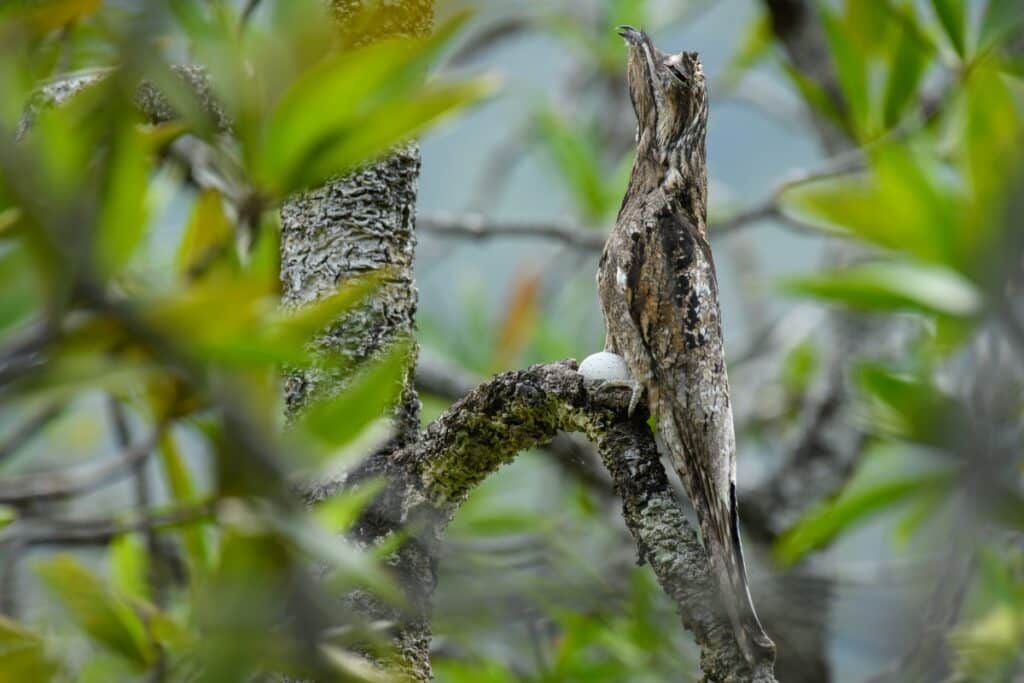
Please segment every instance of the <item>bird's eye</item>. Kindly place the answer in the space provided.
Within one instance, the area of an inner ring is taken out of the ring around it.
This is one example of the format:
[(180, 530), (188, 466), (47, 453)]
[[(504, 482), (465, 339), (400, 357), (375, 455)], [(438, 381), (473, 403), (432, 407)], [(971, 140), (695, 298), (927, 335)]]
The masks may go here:
[(686, 83), (688, 80), (682, 71), (678, 66), (674, 64), (670, 64), (668, 68), (671, 74), (681, 83)]

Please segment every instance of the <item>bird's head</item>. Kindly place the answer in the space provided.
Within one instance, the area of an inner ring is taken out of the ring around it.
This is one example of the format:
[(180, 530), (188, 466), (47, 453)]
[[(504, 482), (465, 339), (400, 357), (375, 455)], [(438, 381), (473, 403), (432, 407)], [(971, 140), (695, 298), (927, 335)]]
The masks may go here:
[(683, 141), (703, 146), (707, 117), (707, 100), (705, 78), (697, 53), (693, 52), (666, 54), (657, 49), (647, 34), (630, 26), (620, 26), (617, 32), (626, 41), (629, 51), (627, 78), (631, 97), (638, 123), (638, 141), (643, 141), (645, 134), (649, 134), (648, 140), (663, 157)]

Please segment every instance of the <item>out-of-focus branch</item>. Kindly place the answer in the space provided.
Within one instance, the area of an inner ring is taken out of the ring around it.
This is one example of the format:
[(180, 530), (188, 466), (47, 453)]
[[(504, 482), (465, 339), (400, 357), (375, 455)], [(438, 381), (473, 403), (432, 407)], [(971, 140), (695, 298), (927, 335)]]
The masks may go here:
[(137, 532), (152, 532), (194, 523), (212, 517), (213, 509), (208, 504), (165, 511), (143, 511), (127, 518), (110, 517), (86, 519), (69, 519), (35, 518), (17, 521), (0, 532), (0, 547), (7, 547), (11, 544), (23, 547), (55, 545), (68, 546), (84, 546), (105, 545), (120, 535)]
[(2, 463), (15, 455), (30, 441), (34, 438), (63, 413), (65, 407), (63, 403), (53, 403), (42, 408), (16, 427), (6, 440), (0, 443), (0, 463)]
[[(838, 111), (844, 111), (846, 106), (830, 55), (826, 35), (815, 4), (812, 0), (762, 0), (770, 19), (773, 32), (783, 47), (792, 65), (823, 90), (826, 95)], [(813, 116), (812, 121), (816, 128), (823, 148), (833, 154), (850, 147), (850, 139), (830, 121), (820, 116)]]
[[(551, 239), (585, 251), (601, 251), (607, 238), (601, 228), (585, 226), (571, 221), (533, 222), (493, 220), (477, 213), (422, 213), (417, 216), (417, 229), (437, 235), (479, 240), (483, 239), (537, 237)], [(767, 198), (725, 218), (711, 221), (710, 230), (713, 236), (725, 235), (765, 220), (772, 220), (791, 230), (806, 234), (823, 235), (823, 231), (785, 212), (780, 202), (785, 192), (799, 186), (856, 172), (864, 168), (864, 152), (858, 149), (836, 156), (817, 169), (798, 172), (780, 182)]]
[(751, 673), (736, 643), (729, 622), (721, 608), (704, 549), (671, 488), (643, 413), (627, 418), (628, 391), (596, 391), (577, 371), (573, 360), (502, 374), (471, 391), (428, 427), (419, 442), (378, 463), (392, 485), (361, 523), (369, 526), (397, 522), (411, 529), (421, 529), (416, 542), (429, 548), (438, 546), (443, 530), (472, 489), (523, 450), (548, 442), (559, 430), (579, 431), (594, 442), (623, 502), (623, 517), (637, 545), (641, 561), (649, 563), (663, 589), (676, 602), (686, 626), (692, 631), (702, 651), (702, 667), (709, 681), (775, 681), (769, 665)]
[(525, 222), (508, 222), (492, 220), (480, 214), (421, 213), (417, 217), (417, 229), (439, 235), (475, 239), (489, 239), (499, 237), (540, 237), (552, 239), (587, 251), (599, 251), (604, 247), (605, 236), (601, 230), (566, 221), (545, 223)]
[(83, 494), (113, 482), (129, 474), (146, 459), (155, 446), (167, 425), (159, 424), (140, 442), (122, 451), (119, 456), (64, 469), (0, 479), (0, 503), (16, 505), (22, 505), (35, 501), (57, 499)]
[(446, 66), (451, 67), (462, 66), (476, 58), (485, 52), (494, 49), (503, 42), (535, 28), (535, 21), (529, 16), (509, 16), (497, 20), (475, 32), (465, 41), (458, 48), (446, 61)]

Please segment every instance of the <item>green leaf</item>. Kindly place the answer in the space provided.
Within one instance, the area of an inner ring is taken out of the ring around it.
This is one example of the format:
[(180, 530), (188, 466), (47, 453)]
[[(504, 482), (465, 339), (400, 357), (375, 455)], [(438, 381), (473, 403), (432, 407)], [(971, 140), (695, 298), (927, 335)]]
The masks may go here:
[(269, 323), (277, 313), (278, 299), (274, 283), (259, 277), (210, 273), (208, 277), (194, 281), (189, 287), (148, 303), (144, 311), (148, 322), (159, 329), (198, 357), (231, 367), (246, 367), (265, 368), (270, 364), (285, 363), (303, 367), (312, 361), (308, 349), (282, 343)]
[(388, 270), (372, 272), (344, 283), (335, 292), (316, 301), (285, 312), (268, 323), (270, 335), (283, 343), (298, 345), (309, 343), (316, 335), (324, 333), (332, 323), (336, 322), (345, 314), (361, 304), (380, 287), (382, 281), (387, 277)]
[[(159, 454), (165, 480), (173, 500), (182, 505), (193, 505), (200, 501), (187, 463), (177, 446), (173, 434), (166, 430), (159, 444)], [(194, 572), (204, 573), (212, 568), (211, 554), (206, 533), (206, 524), (197, 522), (181, 529), (180, 533), (190, 566)]]
[(851, 127), (842, 115), (832, 97), (816, 82), (788, 63), (782, 63), (784, 72), (796, 87), (804, 101), (812, 111), (832, 122), (841, 130), (850, 131)]
[(367, 506), (371, 503), (384, 488), (384, 482), (380, 480), (372, 480), (365, 483), (361, 482), (356, 489), (347, 489), (344, 494), (332, 497), (316, 505), (313, 510), (314, 517), (329, 530), (335, 533), (345, 533), (359, 517)]
[(180, 273), (192, 277), (204, 272), (212, 265), (217, 262), (225, 263), (229, 268), (238, 266), (234, 248), (234, 227), (225, 214), (221, 195), (216, 190), (206, 190), (199, 196), (177, 252), (177, 266)]
[(767, 12), (762, 12), (756, 17), (750, 21), (744, 31), (737, 48), (726, 67), (725, 74), (728, 84), (735, 86), (747, 72), (770, 53), (773, 44), (774, 34), (772, 30), (771, 19)]
[(956, 52), (962, 59), (966, 57), (966, 34), (967, 14), (964, 0), (932, 0), (932, 6), (939, 21)]
[(858, 386), (871, 402), (873, 424), (889, 432), (912, 441), (942, 449), (948, 448), (952, 441), (951, 434), (964, 430), (969, 421), (957, 402), (924, 377), (896, 373), (883, 366), (869, 363), (858, 367), (856, 374)]
[(7, 233), (12, 233), (19, 223), (22, 217), (22, 211), (16, 207), (9, 207), (0, 211), (0, 237), (2, 237)]
[(109, 152), (110, 156), (97, 229), (96, 256), (101, 272), (109, 276), (117, 273), (129, 260), (142, 240), (145, 230), (147, 218), (147, 204), (150, 164), (149, 153), (142, 134), (134, 125), (121, 123)]
[(836, 74), (843, 92), (845, 102), (848, 108), (853, 129), (860, 135), (866, 135), (869, 131), (870, 106), (867, 67), (863, 54), (858, 51), (851, 40), (849, 29), (834, 12), (822, 5), (820, 9), (822, 21), (828, 41), (831, 55), (836, 67)]
[(450, 84), (433, 84), (424, 87), (402, 99), (392, 98), (351, 122), (349, 127), (321, 140), (292, 176), (290, 190), (296, 190), (319, 184), (330, 178), (349, 171), (366, 162), (371, 161), (418, 134), (445, 117), (491, 93), (495, 85), (492, 80), (481, 78), (470, 81)]
[(0, 505), (0, 529), (2, 529), (17, 519), (18, 515), (17, 509), (7, 505)]
[[(900, 30), (893, 32), (895, 42), (883, 98), (883, 122), (886, 129), (890, 128), (897, 124), (910, 104), (917, 101), (918, 87), (929, 63), (930, 53), (913, 32), (900, 25)], [(909, 22), (914, 20), (910, 17), (904, 17)]]
[(922, 261), (952, 266), (970, 275), (958, 244), (959, 230), (963, 227), (966, 202), (956, 186), (943, 186), (938, 180), (941, 170), (936, 161), (925, 156), (909, 145), (888, 144), (871, 149), (871, 171), (869, 175), (818, 183), (788, 192), (782, 197), (786, 211), (803, 212), (849, 232), (855, 236), (882, 247), (911, 254)]
[(408, 371), (410, 348), (407, 343), (398, 343), (382, 357), (361, 370), (339, 396), (323, 400), (310, 406), (303, 414), (298, 423), (299, 428), (325, 445), (336, 448), (347, 444), (373, 422), (385, 416), (387, 409), (394, 405)]
[(949, 641), (954, 653), (954, 669), (964, 677), (958, 680), (989, 681), (1010, 680), (1015, 662), (1019, 662), (1021, 643), (1024, 639), (1024, 617), (1017, 605), (997, 605), (981, 616), (957, 626), (950, 635)]
[(817, 507), (781, 536), (773, 549), (773, 556), (782, 566), (791, 566), (811, 552), (827, 545), (842, 533), (865, 521), (870, 517), (919, 495), (931, 493), (938, 488), (949, 487), (953, 478), (949, 473), (941, 472), (888, 480), (842, 493), (836, 498)]
[(781, 370), (781, 380), (788, 393), (793, 396), (801, 396), (806, 393), (817, 369), (820, 364), (817, 349), (813, 341), (809, 340), (794, 347), (783, 359)]
[(598, 220), (607, 214), (611, 205), (610, 198), (605, 186), (605, 175), (592, 141), (594, 137), (579, 126), (572, 126), (550, 110), (539, 112), (536, 119), (540, 139), (571, 192), (579, 211), (589, 220)]
[(24, 250), (15, 246), (6, 249), (4, 245), (0, 245), (0, 334), (15, 326), (24, 323), (34, 311), (38, 311), (42, 303), (39, 279), (33, 271), (31, 263)]
[(861, 0), (847, 0), (844, 4), (844, 12), (843, 21), (847, 33), (856, 48), (862, 52), (873, 56), (884, 50), (885, 40), (891, 28), (889, 0), (880, 0), (865, 2)]
[(1011, 150), (1019, 150), (1024, 139), (1021, 108), (1014, 93), (1008, 86), (1007, 80), (989, 61), (975, 66), (966, 81), (963, 102), (965, 107), (963, 147), (964, 159), (978, 220), (965, 227), (964, 244), (969, 252), (983, 256), (989, 256), (985, 248), (990, 244), (999, 244), (995, 232), (1004, 220), (1002, 216), (988, 214), (992, 209), (1001, 210), (1006, 192), (1016, 192), (1015, 176), (1008, 168), (1008, 164), (1014, 163), (1014, 157), (1007, 154)]
[(108, 558), (111, 585), (120, 594), (148, 601), (150, 595), (148, 575), (149, 567), (149, 558), (145, 544), (139, 534), (130, 533), (121, 535), (112, 541), (108, 549)]
[(285, 92), (270, 115), (255, 157), (256, 176), (262, 184), (282, 195), (352, 169), (420, 131), (440, 117), (481, 96), (490, 89), (483, 81), (427, 85), (419, 84), (427, 62), (452, 35), (465, 18), (463, 13), (445, 24), (430, 38), (417, 41), (408, 39), (383, 41), (364, 47), (335, 54), (307, 71)]
[(129, 605), (109, 591), (99, 578), (69, 555), (59, 555), (37, 566), (37, 571), (47, 587), (58, 599), (73, 621), (98, 644), (132, 662), (142, 669), (156, 661), (156, 651), (146, 635), (145, 626)]
[(982, 20), (979, 44), (979, 51), (985, 51), (1001, 42), (1024, 24), (1024, 6), (1017, 0), (989, 0)]
[(908, 510), (897, 523), (894, 529), (894, 533), (897, 543), (904, 545), (908, 544), (916, 533), (928, 522), (935, 520), (938, 516), (938, 512), (945, 502), (945, 491), (937, 489), (933, 491), (922, 493), (909, 503)]
[(0, 614), (0, 683), (47, 683), (55, 678), (60, 669), (60, 665), (48, 657), (46, 651), (45, 643), (41, 637), (20, 624)]
[(957, 317), (972, 317), (981, 312), (982, 296), (970, 282), (950, 269), (896, 262), (867, 264), (840, 269), (817, 276), (791, 279), (785, 282), (784, 287), (787, 292), (840, 303), (863, 310), (904, 310)]
[(101, 0), (47, 0), (43, 2), (30, 4), (30, 9), (24, 12), (22, 18), (26, 25), (40, 34), (44, 34), (57, 28), (67, 25), (84, 18), (98, 10), (102, 4)]

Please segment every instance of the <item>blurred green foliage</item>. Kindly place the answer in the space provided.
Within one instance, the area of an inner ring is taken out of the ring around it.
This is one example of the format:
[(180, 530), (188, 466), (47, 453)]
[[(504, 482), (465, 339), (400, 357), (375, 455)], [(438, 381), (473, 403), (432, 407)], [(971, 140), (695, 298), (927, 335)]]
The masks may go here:
[[(64, 617), (59, 623), (0, 621), (0, 681), (139, 680), (238, 681), (273, 672), (330, 681), (375, 677), (353, 664), (352, 642), (325, 637), (326, 626), (362, 625), (328, 596), (362, 588), (398, 605), (401, 595), (375, 554), (356, 547), (342, 536), (377, 489), (372, 483), (310, 511), (299, 506), (288, 489), (295, 477), (339, 466), (357, 439), (386, 439), (380, 420), (395, 400), (410, 361), (407, 339), (361, 367), (348, 367), (313, 342), (317, 336), (372, 295), (383, 273), (372, 273), (308, 307), (285, 311), (279, 307), (277, 206), (289, 194), (360, 166), (477, 99), (492, 87), (487, 81), (428, 79), (430, 65), (463, 23), (460, 14), (425, 39), (385, 40), (359, 48), (346, 41), (323, 2), (263, 2), (258, 17), (245, 24), (235, 3), (185, 0), (151, 3), (52, 0), (6, 3), (0, 13), (0, 330), (0, 407), (15, 420), (51, 404), (86, 414), (103, 395), (128, 416), (126, 453), (106, 455), (112, 463), (143, 443), (155, 443), (163, 496), (147, 509), (125, 509), (94, 519), (50, 519), (57, 529), (98, 528), (92, 544), (107, 545), (105, 568), (72, 554), (45, 555), (28, 562)], [(11, 553), (38, 521), (33, 494), (13, 489), (58, 483), (57, 499), (78, 493), (74, 467), (54, 476), (63, 463), (4, 456), (0, 476), (13, 492), (0, 540)], [(340, 395), (315, 400), (305, 414), (285, 429), (279, 379), (284, 368), (338, 368), (353, 379)], [(173, 121), (152, 122), (139, 108), (145, 82), (175, 111)], [(202, 65), (210, 93), (197, 92), (178, 72), (183, 54)], [(192, 210), (168, 216), (161, 206), (171, 191)], [(312, 579), (311, 565), (323, 566), (324, 583)], [(363, 638), (362, 649), (379, 649), (372, 638)], [(199, 148), (207, 155), (198, 161), (187, 152)]]
[[(365, 367), (343, 369), (352, 379), (348, 392), (316, 403), (285, 432), (278, 381), (281, 368), (340, 364), (311, 345), (318, 332), (372, 294), (376, 277), (345, 284), (337, 294), (298, 312), (278, 309), (276, 206), (285, 196), (357, 167), (491, 91), (491, 82), (424, 78), (464, 22), (457, 16), (427, 38), (354, 46), (315, 0), (268, 0), (245, 27), (235, 3), (170, 0), (145, 6), (97, 0), (19, 1), (0, 9), (0, 408), (16, 418), (62, 409), (86, 414), (97, 395), (127, 407), (138, 442), (153, 434), (164, 499), (149, 511), (117, 510), (104, 556), (46, 555), (31, 564), (62, 619), (0, 619), (0, 681), (239, 680), (266, 670), (339, 681), (374, 677), (351, 656), (352, 636), (312, 643), (303, 635), (329, 624), (364, 626), (305, 579), (311, 559), (329, 568), (324, 594), (366, 587), (393, 600), (398, 593), (375, 557), (341, 539), (380, 486), (374, 482), (308, 511), (291, 503), (285, 487), (292, 476), (335, 466), (375, 432), (409, 362), (404, 342)], [(1024, 357), (1016, 284), (1021, 256), (1023, 9), (1016, 0), (842, 1), (817, 3), (838, 93), (830, 92), (788, 60), (765, 14), (751, 23), (713, 88), (738, 88), (753, 70), (767, 69), (790, 84), (806, 114), (830, 123), (861, 162), (856, 170), (783, 191), (780, 209), (857, 248), (855, 262), (784, 281), (783, 292), (910, 330), (897, 356), (850, 363), (869, 444), (841, 493), (816, 504), (773, 547), (779, 565), (795, 564), (887, 514), (902, 545), (945, 534), (950, 519), (970, 522), (966, 553), (977, 557), (962, 615), (944, 640), (954, 654), (954, 681), (1010, 681), (1020, 672), (1024, 587), (1019, 536), (1024, 517), (1020, 485), (1021, 381), (998, 355), (978, 353), (993, 334)], [(436, 671), (441, 681), (685, 681), (695, 668), (671, 610), (644, 569), (616, 565), (613, 580), (594, 569), (612, 565), (621, 543), (603, 500), (580, 488), (544, 489), (551, 506), (534, 512), (510, 500), (503, 480), (477, 491), (454, 522), (441, 578)], [(529, 142), (543, 151), (581, 223), (609, 226), (629, 174), (632, 141), (617, 24), (633, 24), (659, 33), (685, 24), (691, 3), (662, 12), (649, 0), (595, 0), (590, 22), (554, 4), (537, 24), (574, 51), (578, 110), (543, 101), (531, 111)], [(552, 317), (544, 277), (524, 270), (497, 316), (477, 289), (470, 293), (460, 340), (427, 323), (424, 335), (480, 374), (578, 353), (580, 320)], [(778, 431), (792, 427), (794, 407), (826, 368), (813, 337), (794, 347), (775, 364), (785, 393)], [(15, 135), (41, 84), (73, 76), (97, 80), (60, 106), (40, 106), (21, 141)], [(217, 185), (195, 189), (174, 158), (183, 138), (204, 142)], [(203, 65), (230, 131), (174, 70), (184, 60)], [(173, 121), (153, 124), (136, 107), (139, 82), (153, 83), (177, 113)], [(0, 459), (1, 479), (69, 466), (65, 460)], [(0, 508), (0, 533), (17, 534), (34, 510), (12, 501)], [(469, 576), (444, 590), (456, 567), (474, 572), (501, 616), (486, 615)], [(526, 624), (525, 642), (496, 654), (489, 639)], [(189, 203), (187, 215), (165, 215), (170, 192)], [(150, 547), (149, 526), (182, 564)], [(593, 298), (590, 272), (571, 296)], [(604, 106), (610, 99), (626, 111), (626, 120)], [(380, 646), (366, 635), (359, 649)], [(158, 576), (179, 576), (161, 588)]]
[[(858, 1), (813, 2), (827, 52), (815, 67), (835, 75), (834, 91), (792, 60), (764, 7), (741, 33), (732, 57), (719, 73), (709, 73), (713, 118), (719, 99), (744, 89), (746, 77), (769, 74), (788, 84), (801, 105), (799, 115), (824, 123), (842, 150), (816, 181), (779, 184), (778, 210), (828, 239), (829, 250), (844, 256), (813, 272), (784, 279), (774, 291), (846, 313), (846, 326), (900, 331), (896, 347), (879, 331), (878, 354), (851, 355), (838, 370), (831, 367), (820, 335), (811, 334), (767, 362), (777, 375), (772, 412), (738, 425), (740, 447), (781, 451), (801, 424), (800, 406), (830, 372), (849, 378), (855, 397), (854, 418), (865, 439), (849, 480), (836, 496), (810, 504), (806, 513), (778, 538), (770, 553), (782, 572), (883, 519), (895, 540), (893, 553), (909, 559), (925, 551), (945, 557), (951, 543), (964, 557), (983, 556), (1007, 576), (1002, 584), (1020, 583), (1019, 551), (1024, 499), (1020, 486), (1024, 384), (1021, 290), (1021, 191), (1024, 187), (1024, 5), (1006, 0)], [(658, 39), (680, 27), (702, 3), (672, 3), (671, 11), (656, 2), (603, 0), (562, 5), (534, 20), (538, 31), (551, 33), (575, 55), (563, 91), (533, 107), (526, 141), (542, 151), (580, 225), (609, 227), (614, 218), (632, 159), (631, 119), (618, 117), (617, 106), (627, 103), (621, 42), (613, 34), (619, 23), (644, 27)], [(470, 333), (454, 340), (431, 326), (425, 339), (480, 373), (586, 352), (598, 346), (562, 315), (586, 308), (591, 271), (583, 269), (581, 295), (565, 306), (549, 293), (571, 297), (573, 279), (548, 272), (539, 286), (526, 274), (515, 280), (506, 307), (494, 316), (477, 287), (467, 299), (462, 326)], [(1021, 672), (1019, 598), (1012, 590), (993, 591), (990, 570), (970, 573), (963, 611), (934, 627), (944, 650), (953, 653), (955, 681), (1011, 680)], [(607, 662), (617, 655), (594, 649), (580, 628), (545, 596), (537, 622), (553, 625), (541, 644), (577, 642), (575, 665), (559, 669), (547, 658), (509, 674), (510, 663), (533, 658), (534, 645), (519, 645), (519, 658), (480, 655), (472, 664), (457, 656), (438, 665), (441, 680), (637, 680), (637, 670), (656, 671), (652, 680), (678, 679), (658, 658), (625, 674)], [(530, 316), (521, 315), (520, 295), (528, 279), (531, 291), (544, 290)], [(500, 503), (485, 487), (477, 493), (480, 508)], [(616, 642), (642, 646), (620, 623)], [(727, 257), (729, 234), (715, 242), (716, 258)], [(629, 607), (608, 607), (597, 620), (628, 612)], [(483, 636), (472, 653), (490, 652)], [(647, 653), (657, 653), (662, 645), (650, 640)], [(515, 347), (502, 346), (499, 339), (517, 339)], [(521, 533), (537, 531), (524, 521)], [(733, 391), (750, 392), (742, 382)]]

